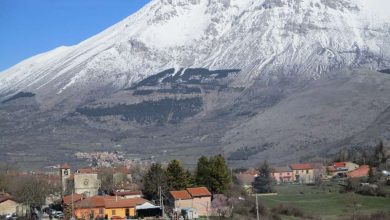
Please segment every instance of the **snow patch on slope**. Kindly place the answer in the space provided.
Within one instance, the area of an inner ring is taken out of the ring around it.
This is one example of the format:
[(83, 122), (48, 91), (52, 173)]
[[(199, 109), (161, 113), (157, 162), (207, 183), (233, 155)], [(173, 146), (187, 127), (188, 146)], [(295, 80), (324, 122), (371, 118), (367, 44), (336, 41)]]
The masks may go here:
[(160, 23), (152, 24), (148, 27), (140, 34), (139, 39), (146, 44), (150, 46), (162, 49), (169, 47), (173, 47), (182, 46), (192, 41), (200, 38), (204, 33), (209, 23), (210, 18), (204, 14), (207, 8), (206, 0), (201, 3), (187, 8), (179, 8), (174, 12), (175, 14), (173, 17)]

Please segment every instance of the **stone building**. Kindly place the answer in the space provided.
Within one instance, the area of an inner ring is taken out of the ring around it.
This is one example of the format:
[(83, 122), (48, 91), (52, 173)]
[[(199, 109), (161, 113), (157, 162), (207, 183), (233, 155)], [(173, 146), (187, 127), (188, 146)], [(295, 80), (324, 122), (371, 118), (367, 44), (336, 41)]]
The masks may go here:
[(62, 194), (66, 194), (67, 193), (69, 188), (68, 185), (69, 185), (68, 182), (71, 177), (71, 172), (69, 164), (65, 163), (60, 168), (60, 174), (61, 182)]
[(74, 192), (78, 194), (83, 194), (87, 196), (88, 197), (98, 195), (98, 193), (100, 186), (100, 181), (98, 178), (98, 174), (96, 173), (75, 173), (74, 176)]
[(65, 164), (60, 167), (60, 172), (62, 187), (62, 191), (63, 195), (71, 194), (73, 192), (77, 194), (82, 194), (88, 197), (98, 195), (99, 188), (101, 183), (98, 178), (98, 174), (96, 170), (88, 168), (86, 169), (78, 169), (75, 173), (71, 173), (70, 165)]

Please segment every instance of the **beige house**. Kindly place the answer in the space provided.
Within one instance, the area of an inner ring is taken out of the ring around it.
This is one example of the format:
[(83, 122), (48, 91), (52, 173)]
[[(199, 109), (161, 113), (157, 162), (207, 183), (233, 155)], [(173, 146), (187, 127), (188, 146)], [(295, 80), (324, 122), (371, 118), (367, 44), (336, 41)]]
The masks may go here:
[(179, 190), (181, 191), (170, 191), (170, 197), (173, 208), (174, 206), (175, 211), (180, 211), (180, 210), (192, 207), (192, 198), (188, 191), (184, 190)]
[(193, 201), (192, 208), (196, 209), (199, 215), (202, 216), (208, 216), (211, 209), (211, 197), (212, 195), (206, 187), (198, 187), (194, 188), (187, 188), (187, 190), (191, 196)]
[(26, 207), (23, 205), (17, 202), (11, 197), (7, 195), (0, 195), (0, 215), (14, 214), (14, 213), (19, 216), (23, 216), (26, 212)]
[(170, 202), (175, 212), (179, 212), (182, 210), (193, 210), (197, 213), (194, 215), (205, 216), (210, 215), (211, 207), (211, 195), (212, 195), (206, 187), (198, 187), (194, 188), (187, 188), (186, 190), (174, 191), (170, 191)]
[(315, 180), (314, 170), (314, 166), (311, 164), (306, 163), (304, 164), (294, 164), (290, 165), (290, 167), (292, 171), (293, 177), (293, 181), (297, 183), (305, 183), (305, 184), (309, 183), (313, 183)]

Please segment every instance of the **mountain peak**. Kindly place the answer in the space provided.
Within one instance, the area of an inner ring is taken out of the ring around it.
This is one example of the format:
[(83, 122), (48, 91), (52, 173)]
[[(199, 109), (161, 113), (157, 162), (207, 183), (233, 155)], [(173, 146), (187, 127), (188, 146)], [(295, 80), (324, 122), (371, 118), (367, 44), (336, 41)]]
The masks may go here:
[(114, 91), (124, 88), (157, 72), (173, 67), (203, 67), (213, 69), (230, 69), (234, 68), (243, 70), (235, 83), (246, 86), (252, 84), (255, 78), (270, 82), (279, 80), (285, 77), (292, 79), (315, 79), (327, 72), (345, 67), (364, 66), (375, 69), (389, 66), (390, 46), (386, 40), (389, 35), (390, 27), (387, 14), (380, 13), (381, 9), (380, 4), (389, 4), (384, 0), (302, 0), (298, 1), (284, 0), (225, 0), (221, 1), (201, 0), (184, 1), (180, 0), (155, 0), (146, 5), (143, 9), (97, 35), (75, 46), (57, 49), (31, 58), (3, 72), (0, 76), (0, 94), (11, 95), (21, 91), (30, 91), (51, 99), (53, 94), (57, 94), (58, 101), (67, 98), (58, 96), (72, 96), (74, 91), (83, 91), (89, 94), (102, 89)]

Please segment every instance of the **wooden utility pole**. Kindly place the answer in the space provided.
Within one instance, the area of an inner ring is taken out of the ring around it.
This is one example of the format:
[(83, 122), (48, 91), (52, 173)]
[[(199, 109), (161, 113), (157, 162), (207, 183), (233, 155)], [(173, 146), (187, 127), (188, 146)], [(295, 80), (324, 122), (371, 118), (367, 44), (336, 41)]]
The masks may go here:
[(259, 220), (259, 216), (258, 203), (258, 195), (257, 192), (255, 198), (256, 196), (256, 212), (257, 220)]
[(72, 188), (71, 201), (71, 220), (74, 220), (75, 219), (74, 212), (74, 192)]
[(162, 210), (162, 215), (163, 219), (165, 219), (164, 206), (162, 193), (162, 189), (160, 185), (158, 188), (160, 201), (160, 206)]

